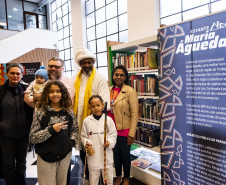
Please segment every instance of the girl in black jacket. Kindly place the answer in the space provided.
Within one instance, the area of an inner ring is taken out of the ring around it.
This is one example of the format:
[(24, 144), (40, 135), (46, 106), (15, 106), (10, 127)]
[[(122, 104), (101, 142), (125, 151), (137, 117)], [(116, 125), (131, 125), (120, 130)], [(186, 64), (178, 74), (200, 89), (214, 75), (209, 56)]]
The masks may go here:
[(71, 153), (72, 147), (76, 145), (78, 133), (78, 127), (75, 116), (71, 108), (72, 103), (71, 102), (70, 96), (65, 86), (61, 82), (57, 81), (51, 81), (46, 84), (44, 90), (40, 100), (38, 103), (37, 108), (31, 128), (30, 134), (29, 138), (31, 143), (35, 144), (35, 150), (38, 155), (37, 160), (38, 177), (38, 181), (39, 185), (66, 185), (67, 177), (67, 173), (71, 158)]

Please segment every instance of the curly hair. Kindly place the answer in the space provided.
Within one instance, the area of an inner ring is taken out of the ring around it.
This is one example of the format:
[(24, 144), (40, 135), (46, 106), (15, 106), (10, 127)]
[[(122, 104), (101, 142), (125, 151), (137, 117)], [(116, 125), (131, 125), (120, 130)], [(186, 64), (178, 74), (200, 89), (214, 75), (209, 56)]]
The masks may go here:
[(70, 112), (72, 109), (72, 103), (69, 92), (68, 91), (64, 84), (62, 82), (53, 80), (54, 81), (49, 81), (45, 86), (43, 90), (42, 95), (40, 99), (37, 104), (37, 109), (42, 109), (40, 110), (46, 111), (46, 106), (51, 104), (51, 101), (49, 99), (49, 90), (52, 85), (56, 85), (60, 88), (61, 92), (61, 94), (60, 107), (65, 111)]
[[(115, 73), (117, 69), (119, 69), (123, 70), (123, 71), (125, 75), (126, 79), (124, 83), (127, 85), (129, 85), (129, 77), (128, 72), (125, 66), (121, 65), (119, 65), (113, 69), (112, 74), (112, 80), (114, 75), (114, 73)], [(113, 80), (112, 81), (112, 83), (115, 87), (115, 83), (114, 80)]]

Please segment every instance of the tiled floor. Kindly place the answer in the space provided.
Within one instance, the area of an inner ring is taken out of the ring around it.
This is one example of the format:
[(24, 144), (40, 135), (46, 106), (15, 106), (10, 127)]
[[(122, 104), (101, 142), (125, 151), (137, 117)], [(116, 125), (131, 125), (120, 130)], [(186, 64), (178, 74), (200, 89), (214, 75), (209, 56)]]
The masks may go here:
[[(79, 151), (74, 150), (72, 151), (71, 172), (71, 178), (70, 185), (83, 185), (83, 179), (81, 176), (81, 175), (83, 172), (83, 166), (79, 156)], [(36, 158), (36, 154), (32, 152), (28, 152), (27, 157), (27, 168), (26, 173), (27, 181), (27, 185), (38, 185), (37, 178), (37, 173)], [(130, 183), (130, 185), (146, 185), (141, 182), (133, 178), (131, 178)], [(3, 179), (0, 179), (0, 185), (5, 185), (5, 183)]]

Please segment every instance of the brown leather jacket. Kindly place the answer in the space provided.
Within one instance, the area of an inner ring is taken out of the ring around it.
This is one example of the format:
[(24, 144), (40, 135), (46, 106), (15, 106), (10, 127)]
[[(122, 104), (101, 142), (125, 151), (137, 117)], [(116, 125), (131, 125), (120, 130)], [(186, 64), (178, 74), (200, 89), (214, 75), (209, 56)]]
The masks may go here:
[[(116, 124), (117, 130), (128, 129), (129, 129), (129, 136), (134, 137), (135, 137), (136, 130), (138, 119), (138, 100), (137, 93), (133, 88), (129, 86), (124, 84), (121, 90), (113, 104), (113, 110)], [(112, 90), (113, 86), (110, 87), (110, 93)]]

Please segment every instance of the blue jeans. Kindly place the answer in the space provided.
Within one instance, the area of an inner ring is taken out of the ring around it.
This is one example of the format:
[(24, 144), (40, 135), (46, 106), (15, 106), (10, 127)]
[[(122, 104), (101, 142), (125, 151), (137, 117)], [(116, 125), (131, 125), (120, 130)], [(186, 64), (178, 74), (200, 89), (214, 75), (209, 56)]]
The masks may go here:
[(115, 146), (113, 150), (114, 152), (114, 161), (116, 173), (116, 176), (121, 176), (122, 174), (122, 167), (123, 165), (124, 172), (124, 176), (125, 178), (129, 178), (130, 176), (130, 169), (131, 165), (130, 152), (131, 145), (128, 145), (127, 142), (127, 137), (121, 136), (117, 136), (117, 141)]
[(3, 171), (6, 184), (7, 185), (26, 185), (26, 159), (28, 144), (28, 135), (25, 136), (21, 138), (12, 138), (1, 136), (1, 147), (3, 158)]

